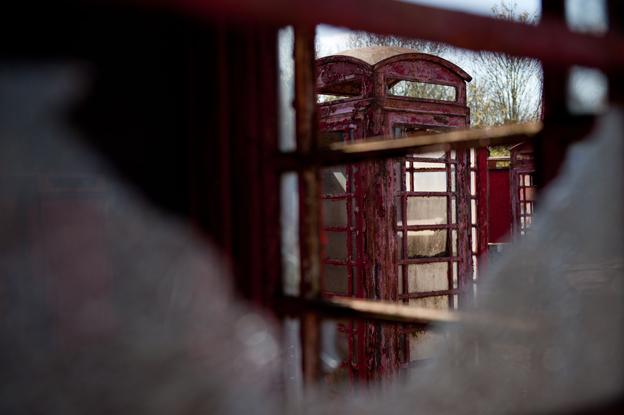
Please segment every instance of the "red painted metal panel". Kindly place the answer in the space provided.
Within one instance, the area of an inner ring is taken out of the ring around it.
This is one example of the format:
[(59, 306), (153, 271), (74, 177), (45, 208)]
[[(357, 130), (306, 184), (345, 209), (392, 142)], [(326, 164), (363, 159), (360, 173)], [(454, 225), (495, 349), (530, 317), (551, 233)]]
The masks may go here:
[(503, 169), (490, 169), (488, 174), (489, 176), (489, 236), (488, 241), (491, 243), (502, 243), (509, 242), (511, 234), (512, 224), (512, 214), (510, 194), (510, 173), (508, 168)]

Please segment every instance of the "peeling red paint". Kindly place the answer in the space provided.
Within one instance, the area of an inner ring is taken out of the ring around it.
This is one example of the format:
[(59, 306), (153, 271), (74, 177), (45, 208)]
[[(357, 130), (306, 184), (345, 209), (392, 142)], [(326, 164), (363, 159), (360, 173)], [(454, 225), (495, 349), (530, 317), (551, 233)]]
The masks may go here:
[[(324, 194), (324, 200), (346, 200), (347, 227), (324, 226), (324, 231), (339, 240), (336, 233), (347, 232), (347, 260), (324, 259), (324, 265), (347, 267), (348, 289), (340, 294), (332, 291), (329, 284), (323, 285), (324, 295), (343, 295), (380, 300), (409, 302), (411, 298), (447, 298), (449, 306), (454, 303), (456, 295), (472, 281), (471, 214), (471, 199), (482, 199), (470, 190), (471, 171), (478, 169), (470, 165), (469, 154), (467, 150), (446, 154), (445, 158), (437, 161), (442, 168), (430, 170), (446, 172), (445, 192), (429, 192), (405, 188), (406, 175), (410, 175), (413, 184), (414, 174), (428, 170), (413, 168), (420, 163), (432, 160), (420, 157), (364, 162), (345, 168), (347, 189), (339, 194)], [(435, 56), (413, 53), (391, 56), (373, 65), (349, 56), (331, 56), (317, 60), (317, 93), (340, 95), (340, 100), (319, 104), (319, 130), (323, 140), (349, 141), (370, 136), (394, 136), (416, 131), (436, 131), (469, 126), (469, 109), (466, 105), (466, 83), (471, 77), (451, 63)], [(351, 378), (366, 382), (388, 378), (409, 362), (409, 327), (368, 322), (350, 324), (350, 339), (349, 356), (343, 364), (351, 368)], [(456, 100), (452, 102), (391, 96), (387, 94), (388, 82), (402, 79), (453, 86), (456, 90)], [(407, 200), (444, 197), (446, 201), (446, 225), (398, 225), (398, 219), (407, 213)], [(441, 262), (449, 263), (444, 277), (449, 290), (408, 293), (408, 267)], [(407, 257), (407, 235), (423, 228), (445, 232), (446, 252), (443, 257)], [(357, 91), (345, 87), (346, 81), (360, 83)], [(479, 219), (483, 218), (488, 205), (479, 203)], [(327, 169), (329, 179), (340, 172)], [(453, 232), (457, 233), (457, 248), (453, 247)], [(336, 268), (331, 268), (331, 276), (326, 278), (336, 278)], [(409, 172), (405, 168), (406, 162), (412, 163)], [(456, 263), (458, 275), (454, 276)]]

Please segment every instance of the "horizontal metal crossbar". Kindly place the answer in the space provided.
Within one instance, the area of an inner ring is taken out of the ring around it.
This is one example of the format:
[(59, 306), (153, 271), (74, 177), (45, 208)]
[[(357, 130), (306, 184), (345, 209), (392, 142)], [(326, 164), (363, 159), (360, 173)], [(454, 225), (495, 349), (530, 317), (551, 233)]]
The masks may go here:
[(188, 0), (180, 1), (164, 0), (160, 5), (190, 14), (194, 17), (202, 16), (212, 19), (217, 15), (249, 22), (261, 21), (278, 25), (311, 25), (323, 23), (383, 34), (415, 38), (446, 43), (462, 48), (508, 53), (512, 55), (538, 58), (545, 64), (570, 65), (576, 64), (600, 68), (620, 70), (624, 65), (624, 41), (621, 35), (613, 33), (601, 36), (571, 32), (564, 22), (544, 16), (538, 25), (531, 25), (471, 14), (396, 1), (376, 0), (321, 0), (317, 1), (301, 0), (239, 0), (235, 2), (227, 0)]
[(403, 259), (398, 260), (397, 263), (400, 265), (404, 265), (425, 264), (429, 263), (452, 262), (459, 262), (460, 258), (457, 256), (449, 257), (446, 256), (442, 257), (422, 257)]
[(437, 230), (458, 229), (458, 224), (425, 224), (423, 225), (408, 225), (404, 226), (398, 225), (396, 228), (397, 231), (400, 232), (404, 230), (411, 231), (418, 231)]
[(385, 302), (339, 297), (315, 300), (289, 296), (283, 298), (280, 302), (281, 309), (287, 314), (300, 314), (304, 312), (311, 311), (330, 318), (355, 318), (415, 324), (426, 326), (433, 323), (456, 323), (460, 321), (460, 314), (445, 310), (436, 310), (404, 305), (400, 303)]
[(393, 323), (404, 323), (426, 327), (433, 324), (480, 324), (492, 327), (503, 327), (516, 330), (533, 330), (538, 327), (532, 322), (514, 318), (488, 315), (471, 312), (424, 308), (392, 302), (337, 297), (318, 299), (307, 299), (290, 296), (280, 298), (278, 305), (283, 313), (291, 315), (298, 315), (310, 312), (321, 315), (327, 318), (349, 318), (382, 321)]
[(511, 144), (527, 141), (540, 132), (542, 128), (542, 122), (531, 122), (478, 129), (461, 129), (435, 134), (416, 134), (401, 138), (396, 138), (380, 136), (350, 143), (335, 143), (327, 148), (304, 154), (299, 154), (295, 152), (281, 154), (279, 162), (283, 170), (297, 170), (312, 166), (329, 166), (357, 162), (365, 160), (399, 157), (411, 154), (421, 154), (436, 151), (446, 151), (476, 147), (482, 147)]
[(415, 299), (435, 297), (439, 296), (456, 295), (460, 294), (462, 292), (458, 289), (452, 289), (448, 290), (427, 291), (423, 292), (412, 292), (405, 294), (400, 294), (398, 299)]

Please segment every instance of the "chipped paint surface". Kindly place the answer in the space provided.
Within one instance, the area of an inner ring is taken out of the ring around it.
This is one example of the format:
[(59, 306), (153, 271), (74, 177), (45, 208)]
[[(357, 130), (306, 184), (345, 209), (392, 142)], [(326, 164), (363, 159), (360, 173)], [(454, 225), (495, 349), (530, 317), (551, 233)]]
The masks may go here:
[[(453, 307), (462, 300), (459, 291), (472, 279), (471, 212), (471, 200), (477, 197), (470, 185), (471, 173), (477, 169), (470, 161), (469, 150), (401, 159), (369, 161), (350, 166), (325, 169), (323, 187), (337, 193), (323, 193), (325, 211), (323, 228), (326, 236), (324, 294), (403, 302), (437, 308)], [(469, 124), (469, 109), (466, 105), (466, 83), (471, 77), (453, 64), (435, 56), (416, 53), (393, 54), (371, 65), (354, 52), (347, 56), (331, 56), (317, 60), (317, 93), (337, 96), (337, 100), (319, 103), (320, 146), (339, 141), (347, 142), (370, 136), (397, 137), (415, 132), (426, 133), (464, 127)], [(347, 360), (352, 379), (370, 381), (388, 378), (410, 363), (410, 355), (420, 360), (429, 346), (431, 335), (412, 334), (411, 328), (388, 324), (355, 322), (339, 326), (339, 330), (351, 334)], [(455, 102), (388, 95), (390, 86), (402, 79), (455, 87)], [(341, 220), (335, 222), (336, 212), (330, 209), (342, 209)], [(346, 250), (334, 242), (347, 243)], [(337, 178), (345, 175), (344, 186)]]

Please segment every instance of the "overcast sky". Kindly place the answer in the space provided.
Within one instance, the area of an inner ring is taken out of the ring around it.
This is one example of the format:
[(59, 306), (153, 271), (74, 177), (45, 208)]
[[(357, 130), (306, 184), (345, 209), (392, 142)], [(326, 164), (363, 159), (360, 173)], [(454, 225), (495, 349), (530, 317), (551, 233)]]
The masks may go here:
[[(604, 0), (566, 0), (566, 12), (568, 23), (574, 30), (600, 32), (606, 30), (607, 20)], [(501, 0), (399, 0), (407, 2), (416, 3), (477, 14), (488, 15), (492, 13), (492, 9), (495, 5), (500, 4)], [(347, 43), (348, 33), (346, 29), (322, 25), (317, 30), (319, 45), (319, 55), (323, 56), (348, 49)], [(508, 4), (515, 5), (518, 12), (527, 12), (531, 15), (535, 15), (539, 18), (541, 10), (541, 0), (503, 0)]]
[[(401, 0), (406, 2), (415, 3), (456, 10), (476, 14), (487, 15), (492, 13), (492, 7), (500, 3), (500, 0)], [(322, 25), (317, 28), (317, 36), (319, 44), (319, 55), (323, 56), (348, 49), (347, 40), (349, 31), (346, 29)], [(539, 15), (540, 11), (540, 0), (515, 0), (510, 4), (517, 4), (517, 11), (526, 11), (533, 15)]]
[[(573, 30), (600, 33), (606, 31), (607, 23), (605, 0), (566, 0), (566, 13), (568, 24)], [(579, 102), (586, 101), (590, 107), (600, 108), (606, 99), (607, 87), (606, 77), (601, 72), (589, 69), (573, 68), (571, 79), (571, 90)], [(348, 41), (349, 33), (347, 29), (323, 25), (319, 25), (317, 31), (318, 53), (319, 57), (325, 56), (349, 49)], [(493, 6), (500, 4), (501, 0), (398, 0), (483, 15), (491, 15)], [(539, 18), (541, 11), (541, 0), (503, 0), (508, 4), (515, 5), (517, 12), (526, 12)], [(469, 54), (450, 51), (444, 57), (452, 61), (465, 69), (474, 76), (478, 71), (473, 66)]]

